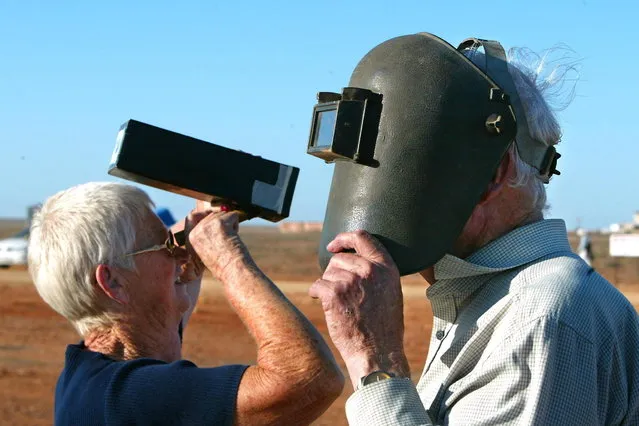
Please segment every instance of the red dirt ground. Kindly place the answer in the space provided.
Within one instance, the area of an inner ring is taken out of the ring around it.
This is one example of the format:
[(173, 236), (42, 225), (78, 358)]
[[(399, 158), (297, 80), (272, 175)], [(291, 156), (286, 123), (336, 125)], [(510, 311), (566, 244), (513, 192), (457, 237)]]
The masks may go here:
[[(0, 425), (51, 425), (53, 417), (53, 399), (55, 383), (63, 364), (63, 357), (66, 344), (80, 340), (70, 325), (41, 301), (25, 269), (0, 270), (0, 392)], [(251, 338), (222, 295), (218, 284), (211, 280), (207, 280), (197, 309), (185, 332), (183, 357), (201, 366), (214, 366), (232, 363), (253, 363), (255, 359), (255, 347)], [(413, 371), (413, 376), (417, 379), (426, 356), (427, 344), (431, 332), (430, 309), (425, 300), (423, 288), (409, 286), (406, 290), (406, 348)], [(282, 282), (278, 285), (287, 295), (317, 327), (329, 342), (320, 305), (306, 294), (311, 280), (307, 283)], [(348, 383), (341, 398), (314, 424), (319, 425), (345, 425), (344, 402), (352, 390)]]
[[(52, 425), (54, 386), (63, 364), (65, 345), (79, 340), (69, 324), (41, 301), (24, 269), (0, 270), (0, 400), (0, 425)], [(255, 348), (252, 340), (221, 294), (219, 284), (207, 279), (198, 308), (185, 332), (184, 358), (192, 361), (201, 366), (214, 366), (231, 363), (252, 363), (255, 359)], [(424, 362), (431, 330), (431, 314), (430, 307), (424, 296), (424, 287), (408, 283), (405, 288), (406, 351), (412, 370), (414, 381), (418, 379)], [(279, 282), (280, 286), (287, 295), (311, 320), (328, 340), (321, 306), (305, 294), (312, 279), (307, 282)], [(347, 384), (343, 394), (314, 425), (345, 425), (344, 402), (352, 391), (351, 386)], [(635, 305), (639, 307), (639, 293), (636, 289), (624, 292)]]

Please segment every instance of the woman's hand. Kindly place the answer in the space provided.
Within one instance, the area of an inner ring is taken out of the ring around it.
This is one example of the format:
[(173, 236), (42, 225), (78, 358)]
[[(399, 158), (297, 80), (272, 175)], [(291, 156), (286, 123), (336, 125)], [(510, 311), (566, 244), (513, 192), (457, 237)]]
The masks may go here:
[(188, 237), (193, 228), (203, 219), (210, 214), (220, 211), (221, 207), (213, 207), (207, 202), (196, 200), (196, 208), (190, 212), (185, 219), (177, 223), (171, 227), (171, 231), (175, 234), (183, 231), (185, 235), (186, 249), (188, 253), (189, 259), (181, 268), (180, 281), (186, 283), (201, 279), (204, 272), (205, 266), (191, 245)]
[(252, 261), (248, 251), (238, 235), (239, 223), (239, 215), (235, 212), (217, 211), (219, 212), (210, 212), (203, 218), (199, 220), (195, 226), (191, 228), (188, 234), (188, 240), (190, 245), (206, 267), (219, 279), (223, 281), (230, 266), (239, 262)]

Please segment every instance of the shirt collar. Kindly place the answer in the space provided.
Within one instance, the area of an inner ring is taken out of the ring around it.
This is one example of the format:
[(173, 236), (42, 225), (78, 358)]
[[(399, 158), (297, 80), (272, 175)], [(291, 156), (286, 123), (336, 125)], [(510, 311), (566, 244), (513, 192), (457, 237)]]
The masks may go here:
[[(564, 221), (560, 219), (551, 219), (540, 221), (520, 227), (489, 243), (465, 259), (461, 259), (452, 255), (447, 254), (434, 265), (435, 282), (428, 290), (428, 298), (439, 295), (454, 293), (456, 289), (449, 285), (438, 285), (442, 281), (491, 274), (516, 268), (556, 252), (562, 252), (571, 251)], [(477, 280), (478, 285), (486, 280)], [(465, 288), (465, 293), (474, 289)], [(467, 287), (467, 282), (463, 287)]]

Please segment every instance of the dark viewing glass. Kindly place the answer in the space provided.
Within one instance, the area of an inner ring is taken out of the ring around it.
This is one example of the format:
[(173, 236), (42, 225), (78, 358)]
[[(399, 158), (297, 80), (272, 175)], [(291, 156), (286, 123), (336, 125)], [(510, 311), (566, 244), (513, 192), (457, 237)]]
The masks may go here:
[(314, 143), (313, 142), (313, 147), (318, 148), (327, 148), (332, 146), (337, 114), (337, 109), (333, 109), (331, 110), (319, 111), (317, 114)]

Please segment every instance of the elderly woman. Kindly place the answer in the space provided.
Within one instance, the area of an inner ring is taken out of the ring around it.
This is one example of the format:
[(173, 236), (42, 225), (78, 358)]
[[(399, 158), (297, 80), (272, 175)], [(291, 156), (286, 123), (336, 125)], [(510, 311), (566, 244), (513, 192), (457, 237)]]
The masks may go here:
[[(84, 340), (67, 347), (64, 369), (57, 383), (55, 401), (55, 423), (75, 425), (126, 424), (209, 424), (308, 424), (326, 410), (343, 389), (343, 377), (328, 347), (313, 326), (257, 267), (237, 233), (238, 223), (237, 213), (217, 212), (198, 207), (182, 223), (187, 239), (186, 248), (177, 246), (173, 235), (153, 212), (153, 204), (147, 195), (137, 187), (116, 183), (88, 183), (65, 190), (49, 198), (33, 220), (29, 248), (29, 268), (38, 293), (55, 310), (71, 322)], [(196, 303), (204, 265), (222, 282), (226, 297), (257, 343), (257, 366), (230, 365), (213, 368), (201, 368), (180, 357), (182, 332)]]

